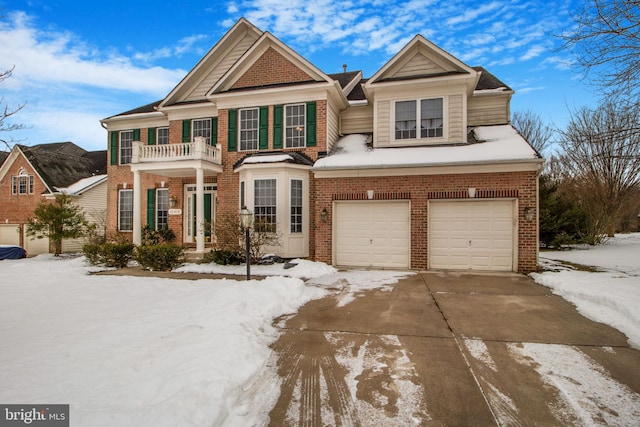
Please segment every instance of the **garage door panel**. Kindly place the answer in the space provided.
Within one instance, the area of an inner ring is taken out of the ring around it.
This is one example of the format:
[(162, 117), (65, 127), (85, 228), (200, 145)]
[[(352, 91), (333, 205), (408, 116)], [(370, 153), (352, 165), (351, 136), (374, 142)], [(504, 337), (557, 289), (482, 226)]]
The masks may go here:
[(356, 201), (352, 202), (336, 202), (335, 206), (334, 227), (334, 239), (335, 261), (337, 265), (370, 267), (409, 268), (410, 264), (409, 250), (410, 244), (410, 234), (409, 203), (405, 201), (399, 202)]
[(432, 201), (429, 206), (429, 268), (456, 269), (495, 270), (512, 270), (514, 253), (514, 200), (474, 200), (472, 201)]

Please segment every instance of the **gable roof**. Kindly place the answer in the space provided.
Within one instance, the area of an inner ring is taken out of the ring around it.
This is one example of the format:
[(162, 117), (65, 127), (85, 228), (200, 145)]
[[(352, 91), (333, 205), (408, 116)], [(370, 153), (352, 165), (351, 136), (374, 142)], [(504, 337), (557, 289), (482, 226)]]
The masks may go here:
[(504, 88), (503, 90), (512, 91), (512, 89), (499, 79), (488, 71), (482, 66), (474, 66), (473, 69), (481, 73), (477, 84), (475, 90), (477, 91), (490, 90), (494, 90)]
[(0, 151), (0, 167), (8, 157), (10, 152)]
[(56, 187), (66, 187), (78, 180), (98, 174), (106, 173), (107, 150), (88, 152), (72, 142), (59, 142), (61, 143), (41, 144), (31, 146), (17, 145), (13, 148), (25, 157), (51, 192)]
[(104, 174), (96, 175), (81, 179), (73, 183), (67, 187), (54, 188), (58, 193), (70, 195), (81, 195), (85, 192), (101, 184), (106, 182), (108, 175)]
[(474, 90), (480, 73), (422, 36), (418, 34), (392, 58), (369, 79), (365, 86), (365, 91), (377, 84), (387, 82), (434, 78), (457, 75), (467, 79), (467, 85), (469, 92)]

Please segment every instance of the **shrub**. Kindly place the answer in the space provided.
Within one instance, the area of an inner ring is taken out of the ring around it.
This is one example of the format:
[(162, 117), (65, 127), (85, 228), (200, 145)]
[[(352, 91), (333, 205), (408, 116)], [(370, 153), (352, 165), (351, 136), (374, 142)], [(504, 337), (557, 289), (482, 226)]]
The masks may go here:
[(143, 245), (136, 248), (136, 261), (144, 268), (152, 271), (157, 270), (161, 271), (170, 270), (182, 264), (183, 261), (184, 247), (174, 244)]
[(85, 244), (83, 247), (83, 253), (91, 265), (102, 265), (109, 267), (123, 268), (127, 266), (128, 262), (132, 259), (135, 246), (131, 243), (112, 243), (109, 242), (101, 244)]
[(150, 245), (157, 245), (161, 243), (170, 243), (174, 241), (176, 236), (174, 232), (170, 229), (166, 227), (156, 230), (146, 225), (142, 230), (141, 237), (141, 241), (143, 246)]
[(214, 250), (204, 255), (204, 262), (209, 263), (213, 262), (220, 265), (238, 265), (245, 261), (244, 255), (240, 252), (231, 250), (217, 249), (219, 250)]

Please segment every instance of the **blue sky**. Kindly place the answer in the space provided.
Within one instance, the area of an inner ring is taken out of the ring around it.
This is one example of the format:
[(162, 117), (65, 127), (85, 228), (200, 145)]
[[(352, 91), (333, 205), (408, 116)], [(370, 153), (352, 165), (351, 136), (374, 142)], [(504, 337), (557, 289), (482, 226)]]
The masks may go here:
[(180, 2), (142, 1), (78, 2), (74, 0), (0, 0), (0, 71), (16, 66), (12, 77), (0, 83), (0, 96), (9, 107), (28, 102), (15, 120), (30, 127), (10, 135), (28, 145), (69, 140), (89, 150), (107, 149), (107, 135), (98, 120), (163, 98), (240, 17), (244, 16), (262, 30), (269, 31), (327, 73), (341, 72), (345, 62), (350, 70), (362, 70), (365, 77), (371, 76), (418, 32), (470, 66), (482, 65), (516, 91), (512, 101), (512, 111), (532, 110), (548, 122), (563, 127), (567, 122), (570, 110), (584, 105), (595, 106), (597, 100), (566, 52), (558, 52), (559, 40), (553, 36), (571, 28), (570, 13), (574, 12), (581, 1), (498, 0), (494, 1), (376, 0), (329, 1), (325, 0), (265, 0), (209, 1), (184, 0)]

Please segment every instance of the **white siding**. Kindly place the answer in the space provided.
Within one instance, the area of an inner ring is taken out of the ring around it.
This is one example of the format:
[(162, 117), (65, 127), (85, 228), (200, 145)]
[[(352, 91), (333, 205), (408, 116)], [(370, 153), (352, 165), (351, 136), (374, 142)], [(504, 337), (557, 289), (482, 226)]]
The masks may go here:
[(419, 75), (423, 75), (438, 74), (446, 71), (446, 70), (431, 60), (420, 53), (416, 53), (405, 65), (391, 76), (389, 77), (409, 77)]
[(380, 101), (376, 103), (376, 112), (377, 116), (376, 131), (374, 135), (375, 141), (375, 146), (388, 146), (390, 143), (390, 138), (392, 130), (390, 119), (391, 101)]
[(351, 107), (342, 113), (341, 118), (341, 126), (340, 133), (343, 134), (366, 133), (373, 133), (373, 107), (369, 105), (359, 106)]
[(468, 110), (467, 108), (468, 126), (490, 125), (505, 124), (509, 122), (509, 95), (503, 96), (490, 96), (470, 97), (468, 100)]
[(327, 151), (330, 151), (333, 145), (339, 137), (339, 114), (337, 110), (332, 103), (328, 102), (327, 105)]
[(214, 85), (233, 65), (253, 44), (258, 37), (252, 33), (247, 33), (233, 48), (230, 52), (224, 55), (224, 59), (216, 65), (213, 69), (209, 71), (207, 76), (197, 85), (185, 99), (187, 101), (204, 99), (206, 94)]
[(449, 141), (455, 142), (458, 141), (465, 141), (464, 117), (463, 104), (463, 96), (460, 94), (456, 95), (448, 96), (448, 117)]
[[(103, 234), (106, 221), (107, 189), (106, 181), (87, 191), (80, 196), (73, 199), (73, 203), (81, 208), (87, 220), (91, 223), (96, 225), (96, 232)], [(77, 239), (63, 240), (62, 250), (67, 253), (80, 252), (84, 243), (86, 243), (86, 239)]]

